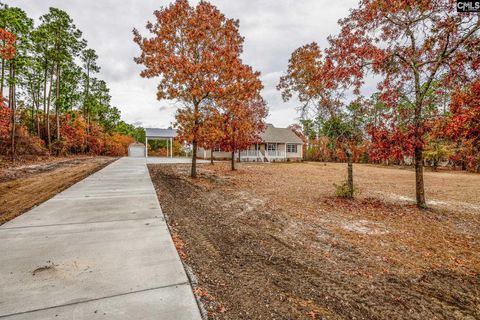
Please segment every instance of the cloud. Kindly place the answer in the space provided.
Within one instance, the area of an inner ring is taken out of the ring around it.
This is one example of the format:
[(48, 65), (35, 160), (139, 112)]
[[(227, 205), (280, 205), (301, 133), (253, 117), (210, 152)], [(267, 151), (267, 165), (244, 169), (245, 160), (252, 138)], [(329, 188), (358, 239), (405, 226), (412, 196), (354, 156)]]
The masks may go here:
[[(144, 33), (144, 27), (148, 20), (153, 20), (153, 11), (169, 4), (171, 1), (145, 0), (99, 0), (9, 0), (8, 5), (22, 7), (38, 24), (38, 18), (47, 12), (49, 7), (56, 7), (68, 12), (90, 46), (98, 52), (101, 70), (98, 76), (108, 83), (112, 97), (112, 103), (121, 110), (123, 119), (128, 122), (148, 126), (168, 127), (174, 120), (175, 110), (179, 105), (170, 101), (157, 101), (156, 96), (156, 79), (142, 79), (139, 75), (142, 66), (136, 65), (133, 59), (138, 53), (138, 47), (132, 40), (131, 30), (135, 27)], [(262, 73), (262, 80), (265, 86), (263, 93), (270, 110), (268, 121), (278, 126), (287, 126), (295, 121), (298, 116), (295, 101), (283, 102), (279, 93), (275, 88), (280, 77), (286, 69), (291, 52), (301, 45), (315, 41), (322, 47), (326, 45), (328, 35), (338, 33), (337, 20), (346, 16), (350, 8), (356, 6), (357, 0), (332, 1), (328, 0), (264, 0), (260, 1), (242, 0), (211, 0), (228, 18), (240, 19), (240, 33), (245, 37), (243, 61)]]

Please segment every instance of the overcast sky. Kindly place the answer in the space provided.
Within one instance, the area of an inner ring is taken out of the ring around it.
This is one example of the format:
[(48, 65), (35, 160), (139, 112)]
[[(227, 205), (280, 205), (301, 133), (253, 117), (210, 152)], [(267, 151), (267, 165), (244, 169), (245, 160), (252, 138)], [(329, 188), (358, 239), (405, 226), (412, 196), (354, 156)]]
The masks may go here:
[[(156, 100), (156, 79), (142, 79), (139, 75), (142, 66), (134, 64), (133, 57), (138, 55), (138, 47), (132, 40), (132, 28), (137, 28), (146, 36), (145, 24), (149, 20), (153, 20), (153, 11), (172, 2), (163, 0), (7, 0), (8, 5), (21, 7), (38, 23), (38, 18), (48, 11), (48, 7), (57, 7), (67, 12), (88, 42), (89, 47), (95, 49), (99, 56), (100, 73), (99, 77), (107, 82), (111, 91), (112, 103), (121, 110), (123, 119), (130, 123), (147, 127), (165, 127), (174, 121), (174, 116), (177, 106), (174, 102)], [(296, 122), (298, 115), (295, 101), (284, 103), (276, 87), (280, 76), (284, 73), (292, 51), (302, 45), (316, 40), (322, 48), (327, 44), (327, 36), (339, 32), (337, 20), (348, 15), (349, 9), (356, 6), (358, 0), (344, 0), (338, 1), (320, 0), (211, 0), (228, 18), (240, 19), (240, 34), (245, 37), (243, 60), (261, 73), (264, 86), (263, 96), (268, 103), (269, 113), (267, 120), (277, 126), (284, 127)]]

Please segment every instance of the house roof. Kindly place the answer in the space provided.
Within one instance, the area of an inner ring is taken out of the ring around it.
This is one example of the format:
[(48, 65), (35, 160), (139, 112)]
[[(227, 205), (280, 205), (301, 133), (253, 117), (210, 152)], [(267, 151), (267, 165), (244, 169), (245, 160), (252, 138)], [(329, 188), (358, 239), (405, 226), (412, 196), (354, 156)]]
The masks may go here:
[(177, 132), (175, 129), (171, 129), (151, 128), (145, 128), (147, 138), (174, 138), (177, 136)]
[(139, 146), (144, 147), (146, 146), (142, 143), (138, 142), (134, 142), (130, 144), (129, 147)]
[(267, 124), (265, 132), (261, 133), (260, 135), (262, 142), (271, 143), (286, 143), (299, 144), (303, 144), (302, 139), (295, 134), (291, 129), (287, 128), (276, 128), (271, 124)]

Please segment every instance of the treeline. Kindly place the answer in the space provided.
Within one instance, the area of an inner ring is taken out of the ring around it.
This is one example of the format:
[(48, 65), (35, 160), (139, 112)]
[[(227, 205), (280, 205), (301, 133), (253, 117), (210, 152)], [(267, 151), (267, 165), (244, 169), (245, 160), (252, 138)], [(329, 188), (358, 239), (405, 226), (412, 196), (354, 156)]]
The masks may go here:
[(96, 77), (100, 70), (97, 61), (98, 57), (95, 51), (87, 46), (87, 41), (82, 38), (82, 32), (77, 28), (68, 14), (56, 8), (50, 8), (48, 12), (40, 17), (39, 25), (35, 26), (34, 21), (21, 8), (13, 7), (0, 3), (0, 36), (2, 41), (1, 56), (0, 101), (0, 154), (13, 156), (46, 154), (59, 155), (84, 153), (100, 155), (125, 155), (127, 145), (137, 139), (142, 139), (142, 130), (126, 123), (121, 120), (119, 108), (111, 105), (108, 84)]

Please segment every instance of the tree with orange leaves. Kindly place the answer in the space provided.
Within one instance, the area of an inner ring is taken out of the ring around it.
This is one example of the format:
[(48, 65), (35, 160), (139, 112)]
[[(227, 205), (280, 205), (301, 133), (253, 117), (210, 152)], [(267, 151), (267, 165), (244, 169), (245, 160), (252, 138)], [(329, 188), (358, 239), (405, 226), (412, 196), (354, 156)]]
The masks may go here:
[(259, 78), (261, 73), (253, 71), (251, 67), (243, 64), (239, 61), (232, 64), (233, 70), (233, 78), (226, 95), (223, 99), (217, 101), (218, 107), (223, 118), (223, 136), (221, 142), (222, 149), (231, 153), (231, 169), (235, 171), (235, 152), (246, 149), (255, 143), (259, 141), (259, 133), (265, 129), (265, 125), (264, 120), (268, 113), (266, 105), (260, 94), (263, 86)]
[(191, 6), (187, 0), (177, 0), (172, 4), (154, 12), (156, 21), (147, 23), (147, 29), (152, 34), (152, 38), (143, 38), (136, 29), (133, 30), (134, 40), (139, 46), (141, 50), (140, 56), (134, 59), (137, 63), (146, 66), (141, 73), (142, 77), (160, 77), (160, 81), (158, 86), (157, 99), (169, 99), (181, 101), (185, 106), (178, 111), (177, 115), (180, 137), (193, 145), (191, 176), (196, 178), (196, 154), (199, 141), (199, 131), (205, 118), (205, 108), (212, 105), (212, 102), (223, 97), (229, 90), (233, 74), (234, 62), (238, 61), (242, 48), (243, 39), (238, 32), (239, 21), (227, 18), (214, 6), (204, 0), (195, 6)]
[(259, 135), (265, 128), (264, 118), (266, 117), (267, 113), (266, 104), (260, 96), (258, 96), (249, 100), (237, 101), (233, 101), (229, 102), (223, 106), (223, 129), (224, 135), (221, 144), (222, 149), (228, 152), (231, 152), (231, 171), (235, 170), (235, 152), (249, 148), (253, 144), (261, 141)]
[[(359, 89), (363, 84), (365, 76), (370, 71), (382, 78), (378, 85), (381, 100), (386, 104), (383, 120), (383, 128), (389, 129), (385, 137), (411, 137), (410, 143), (413, 147), (416, 183), (416, 195), (417, 207), (426, 208), (423, 175), (423, 154), (425, 142), (430, 126), (430, 120), (437, 115), (435, 107), (438, 103), (439, 95), (431, 93), (440, 89), (448, 89), (479, 75), (480, 57), (478, 49), (480, 42), (480, 19), (478, 13), (457, 13), (453, 0), (361, 0), (358, 8), (351, 11), (348, 17), (340, 21), (341, 31), (338, 36), (330, 38), (331, 48), (328, 53), (335, 62), (336, 78)], [(397, 144), (404, 141), (395, 139), (380, 140), (382, 143)]]
[(352, 198), (354, 194), (353, 175), (353, 149), (359, 143), (361, 134), (359, 119), (360, 100), (347, 102), (345, 93), (349, 88), (349, 84), (344, 84), (338, 76), (337, 67), (331, 57), (323, 52), (314, 41), (297, 49), (293, 52), (289, 62), (286, 74), (281, 77), (277, 89), (281, 91), (283, 100), (288, 101), (295, 94), (301, 104), (300, 109), (302, 119), (314, 118), (320, 125), (322, 134), (329, 138), (329, 144), (335, 156), (338, 147), (345, 153), (347, 160), (347, 180), (341, 187), (347, 192), (342, 192), (342, 196)]
[(206, 113), (202, 125), (199, 129), (198, 134), (198, 142), (199, 146), (211, 151), (210, 157), (210, 161), (212, 165), (214, 164), (213, 153), (214, 148), (220, 145), (221, 141), (224, 136), (223, 125), (223, 116), (214, 105), (205, 108)]

